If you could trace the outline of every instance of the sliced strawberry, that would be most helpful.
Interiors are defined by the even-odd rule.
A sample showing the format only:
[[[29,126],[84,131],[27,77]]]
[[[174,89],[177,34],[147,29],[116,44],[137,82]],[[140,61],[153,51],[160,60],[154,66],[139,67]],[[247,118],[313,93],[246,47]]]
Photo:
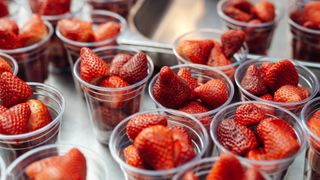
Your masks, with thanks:
[[[31,132],[41,128],[49,124],[52,120],[50,113],[46,105],[40,101],[39,100],[31,99],[26,102],[29,106],[31,111],[31,115],[28,122],[28,131]]]
[[[213,79],[198,87],[197,87],[194,91],[197,97],[199,97],[203,103],[212,108],[216,108],[220,106],[226,102],[228,98],[228,90],[227,86],[222,80],[218,79]]]
[[[264,62],[260,65],[259,70],[259,72],[261,77],[265,77],[267,72],[273,65],[272,63],[268,62]]]
[[[6,111],[7,109],[7,108],[1,105],[0,106],[0,114]]]
[[[5,18],[1,18],[0,21],[0,29],[7,30],[11,31],[17,35],[19,34],[19,28],[15,21],[11,20],[13,19]]]
[[[229,30],[225,32],[224,32],[221,37],[222,46],[223,52],[226,57],[231,58],[234,54],[240,50],[245,40],[245,32],[241,30]]]
[[[259,172],[256,168],[252,167],[251,167],[246,170],[244,180],[265,180],[264,178]]]
[[[250,1],[246,0],[230,0],[229,2],[229,6],[231,6],[240,10],[248,14],[251,14],[253,9],[253,5]]]
[[[234,119],[235,121],[236,122],[245,126],[249,126],[251,125],[258,124],[261,120],[265,119],[265,112],[254,104],[241,104],[236,110]]]
[[[251,16],[251,15],[234,7],[228,7],[224,9],[224,13],[231,18],[242,22],[248,22],[250,20]]]
[[[134,84],[144,79],[148,74],[148,65],[146,53],[140,52],[136,54],[135,54],[132,58],[128,60],[128,62],[123,65],[121,69],[120,74],[119,76],[129,83],[130,84]]]
[[[121,25],[119,23],[112,21],[105,23],[98,26],[98,27],[94,32],[95,41],[101,41],[109,39],[116,37],[119,33],[121,29]]]
[[[284,85],[292,85],[297,86],[299,81],[299,76],[297,71],[294,65],[291,61],[284,59],[286,60],[282,60],[274,64],[267,72],[264,78],[265,82],[267,85],[271,90],[275,91],[279,88]]]
[[[17,35],[11,31],[7,30],[4,30],[0,28],[0,49],[14,49],[20,47],[20,43],[19,39]]]
[[[198,64],[206,64],[207,61],[210,54],[211,49],[213,48],[214,44],[212,40],[207,39],[205,40],[185,40],[179,43],[179,44],[176,49],[180,56],[187,59],[192,62]]]
[[[191,90],[186,82],[175,74],[169,67],[165,66],[161,68],[158,78],[155,83],[152,92],[156,100],[162,105],[168,108],[177,108],[187,102],[191,95]]]
[[[12,135],[22,134],[27,132],[27,125],[31,112],[29,107],[27,103],[22,103],[12,107],[4,112],[0,114],[0,132],[1,134]]]
[[[195,114],[207,112],[210,110],[201,103],[202,102],[196,101],[190,101],[190,102],[186,104],[180,108],[178,109],[181,111],[191,114]],[[212,118],[209,117],[211,116],[205,116],[201,117],[197,117],[201,123],[207,127],[210,125]]]
[[[19,103],[25,102],[32,94],[32,90],[30,86],[10,72],[5,72],[1,74],[0,79],[0,98],[2,102],[2,105],[6,107],[10,107]]]
[[[134,140],[142,130],[150,126],[159,125],[167,126],[167,118],[164,116],[157,114],[139,114],[141,115],[137,115],[128,121],[128,123],[126,127],[126,131],[129,138],[133,141],[135,141]]]
[[[320,2],[318,1],[311,1],[307,3],[306,3],[304,7],[303,14],[306,21],[309,21],[315,23],[313,24],[317,24],[320,25]]]
[[[134,145],[137,149],[141,158],[146,165],[151,167],[155,170],[162,170],[174,168],[174,143],[171,131],[167,127],[160,125],[152,126],[146,128],[141,131],[134,141]]]
[[[71,1],[72,0],[54,0],[56,1],[48,0],[41,0],[41,1],[37,3],[39,3],[38,12],[39,14],[44,15],[59,15],[64,14],[70,11]]]
[[[185,173],[183,177],[183,180],[199,180],[199,179],[195,174],[193,171],[189,171]]]
[[[307,122],[307,124],[311,131],[319,136],[320,136],[320,110],[317,110],[311,117]]]
[[[58,23],[59,30],[62,35],[67,38],[75,41],[84,42],[89,42],[93,40],[94,38],[93,32],[92,23],[77,19],[74,19],[76,18],[70,20],[66,19],[60,20]]]
[[[260,76],[260,72],[259,71],[255,65],[250,65],[247,70],[243,78],[240,83],[242,87],[250,93],[254,95],[261,95],[267,93],[267,88],[263,78]]]
[[[129,60],[130,58],[131,60],[132,56],[128,54],[117,54],[113,59],[110,66],[109,70],[109,74],[114,75],[115,75],[119,76],[120,74],[121,69],[124,64],[126,64]]]
[[[128,164],[134,167],[144,169],[145,167],[139,154],[137,150],[133,145],[131,145],[127,146],[127,147],[123,149],[124,158],[127,164]]]
[[[11,67],[4,59],[0,57],[0,75],[4,72],[11,72]]]
[[[108,66],[108,65],[93,52],[88,48],[81,48],[80,57],[81,55],[80,70],[80,74],[82,79],[90,83],[94,83],[95,82],[101,78],[107,75],[109,67]]]
[[[4,0],[0,0],[0,17],[8,16],[9,14],[8,6],[5,4]]]
[[[19,35],[20,41],[21,42],[23,46],[28,46],[36,43],[39,42],[47,36],[48,32],[47,28],[43,21],[39,15],[32,15],[28,22],[26,22],[26,23],[22,28]]]
[[[182,68],[178,71],[177,75],[181,78],[186,81],[189,86],[191,90],[194,90],[197,86],[198,88],[198,83],[196,79],[194,78],[193,77],[191,73],[188,69],[184,68]]]
[[[274,93],[274,101],[279,102],[293,102],[300,101],[306,98],[304,89],[302,89],[296,86],[289,85],[285,85],[281,87]]]
[[[258,18],[264,22],[269,22],[274,20],[275,16],[275,9],[274,4],[266,0],[263,0],[254,4],[254,8],[253,10],[255,14]]]
[[[219,142],[226,148],[235,153],[241,155],[245,154],[258,146],[258,142],[254,133],[248,128],[247,127],[237,123],[234,120],[230,119],[226,119],[222,121],[221,121],[219,125],[218,124],[217,129],[216,131]]]
[[[219,42],[215,41],[214,43],[214,47],[213,47],[208,60],[207,65],[215,67],[218,66],[223,66],[230,65],[232,63],[225,55],[223,51],[222,45]]]
[[[36,161],[26,167],[25,172],[27,176],[31,179],[40,179],[38,180],[47,179],[60,179],[81,180],[85,180],[87,177],[87,168],[85,156],[76,148],[72,148],[69,152],[64,155],[60,156],[55,156]]]

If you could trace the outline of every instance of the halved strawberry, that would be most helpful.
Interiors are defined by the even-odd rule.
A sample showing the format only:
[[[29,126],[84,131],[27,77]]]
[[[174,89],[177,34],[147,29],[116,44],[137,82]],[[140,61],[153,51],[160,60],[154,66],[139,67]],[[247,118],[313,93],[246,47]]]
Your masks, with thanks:
[[[274,93],[274,101],[279,102],[293,102],[300,101],[306,98],[305,96],[306,96],[304,89],[302,89],[299,87],[291,85],[285,85],[281,87]]]
[[[259,72],[261,77],[265,77],[267,72],[273,65],[271,62],[263,62],[259,67]]]
[[[191,90],[186,82],[175,74],[169,67],[165,66],[161,68],[158,78],[155,83],[152,92],[156,100],[162,105],[168,108],[177,108],[187,102],[191,95]]]
[[[219,79],[213,79],[209,81],[202,85],[201,85],[195,89],[194,90],[196,96],[200,98],[202,102],[211,108],[216,108],[220,106],[226,102],[228,98],[228,90],[227,86],[224,81],[223,81]]]
[[[107,75],[109,67],[108,66],[104,61],[88,48],[81,48],[80,57],[81,57],[80,68],[80,74],[82,79],[90,83],[94,83],[101,78]]]
[[[254,95],[262,95],[266,93],[267,93],[267,88],[263,78],[260,76],[260,72],[259,71],[255,65],[250,65],[247,69],[245,74],[243,78],[240,83],[242,87],[250,93]]]
[[[144,79],[148,74],[148,68],[147,57],[145,53],[141,52],[140,52],[136,54],[123,65],[120,71],[120,75],[118,75],[130,84],[134,84]]]
[[[193,171],[189,171],[185,173],[183,177],[183,180],[199,180],[199,179]]]
[[[161,170],[170,169],[175,167],[174,162],[174,143],[171,131],[167,127],[160,125],[151,126],[144,128],[134,140],[134,145],[137,149],[141,158],[145,165],[151,167],[155,170]]]
[[[255,14],[258,18],[264,22],[269,22],[274,20],[275,16],[275,9],[274,4],[266,0],[262,0],[262,1],[255,3],[254,6],[253,10]]]
[[[245,40],[245,32],[241,30],[229,30],[225,32],[224,32],[221,37],[222,46],[223,52],[226,57],[231,58],[234,54],[240,50]]]
[[[167,126],[167,118],[164,116],[157,114],[139,114],[141,115],[137,115],[128,121],[128,123],[126,127],[126,131],[129,138],[133,141],[143,129],[149,127],[149,126],[160,125]]]
[[[4,72],[11,72],[11,66],[6,62],[8,61],[6,61],[2,58],[0,56],[0,75]]]
[[[184,40],[178,44],[177,49],[176,49],[180,56],[181,56],[194,63],[199,64],[206,64],[207,61],[210,54],[210,52],[214,45],[213,41],[209,39],[204,39],[206,40]]]
[[[93,40],[94,38],[93,32],[92,23],[84,21],[84,20],[73,18],[75,19],[68,20],[70,19],[64,19],[59,21],[58,24],[59,30],[62,35],[67,38],[75,41],[84,42],[89,42]]]
[[[17,105],[16,105],[7,110],[0,114],[0,132],[1,134],[12,135],[22,134],[27,132],[27,125],[31,112],[29,107],[27,103],[22,103]]]
[[[13,19],[5,18],[1,18],[0,21],[0,29],[5,30],[7,30],[11,31],[17,35],[19,34],[19,28],[15,21],[11,20]]]
[[[127,146],[127,147],[123,149],[124,158],[127,164],[128,164],[134,167],[144,169],[145,167],[139,154],[137,150],[134,145],[131,145]]]
[[[174,154],[175,166],[178,166],[183,164],[189,161],[195,157],[196,155],[195,151],[191,143],[191,139],[188,134],[186,130],[182,127],[176,127],[178,126],[171,128],[172,135],[174,142]]]
[[[5,111],[7,110],[7,108],[1,105],[0,106],[0,114]]]
[[[306,3],[304,7],[303,14],[306,21],[309,21],[315,23],[313,24],[317,24],[320,25],[320,2],[318,1],[311,1],[307,3]]]
[[[123,65],[127,63],[132,57],[131,55],[127,54],[117,54],[113,59],[110,65],[109,72],[110,75],[115,75],[119,76],[120,74],[121,69]]]
[[[222,121],[221,121],[217,127],[216,131],[218,140],[224,147],[237,154],[241,155],[245,154],[258,146],[258,142],[256,137],[254,133],[248,128],[247,127],[240,124],[231,119],[226,119]]]
[[[245,126],[249,126],[251,125],[258,124],[261,120],[265,119],[265,112],[254,104],[241,104],[236,110],[234,119],[235,121],[236,122]]]
[[[307,124],[311,131],[319,136],[320,136],[320,110],[317,110],[310,118],[307,122]]]
[[[191,101],[189,102],[180,108],[178,109],[181,111],[191,114],[195,114],[207,112],[210,110],[201,103],[202,102],[196,101]],[[200,122],[207,127],[210,125],[212,118],[209,117],[211,116],[207,116],[199,117],[198,116],[195,118],[199,119]]]
[[[9,14],[8,6],[5,4],[4,0],[0,0],[0,17],[8,16]]]
[[[19,103],[25,102],[32,94],[32,90],[30,86],[10,72],[5,72],[1,74],[0,79],[0,98],[3,106],[8,107],[10,107]]]
[[[56,1],[48,0],[42,0],[37,2],[39,3],[38,7],[40,9],[37,9],[38,13],[42,15],[60,15],[66,13],[70,11],[71,1],[72,0],[54,0]]]
[[[22,28],[19,35],[20,41],[21,42],[23,46],[28,46],[36,43],[39,42],[47,36],[48,32],[47,28],[43,21],[39,15],[32,15],[31,17]]]
[[[121,29],[121,25],[119,23],[112,21],[105,23],[98,26],[98,27],[94,32],[95,41],[101,41],[113,38],[118,35]]]
[[[12,31],[6,30],[0,28],[0,49],[14,49],[20,47],[20,42],[18,36],[14,33]]]
[[[26,167],[25,172],[27,176],[31,179],[37,179],[41,180],[48,179],[60,179],[81,180],[85,180],[87,177],[87,168],[85,156],[83,155],[81,151],[76,148],[72,148],[69,152],[64,155],[60,156],[55,156],[36,161]]]
[[[31,115],[28,122],[27,128],[29,132],[31,132],[41,128],[47,125],[51,122],[52,119],[49,111],[46,105],[39,100],[33,99],[31,99],[26,102],[29,106],[31,111]]]
[[[248,22],[250,20],[251,16],[251,15],[234,7],[228,7],[224,9],[224,13],[231,18],[236,20],[244,22]]]

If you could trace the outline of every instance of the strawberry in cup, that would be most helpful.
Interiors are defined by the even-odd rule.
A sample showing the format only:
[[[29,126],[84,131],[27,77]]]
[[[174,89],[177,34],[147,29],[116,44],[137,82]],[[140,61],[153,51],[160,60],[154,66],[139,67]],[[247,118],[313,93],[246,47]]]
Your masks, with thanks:
[[[127,18],[129,14],[129,12],[131,8],[134,4],[133,0],[88,0],[88,3],[95,9],[106,10],[114,12],[120,15],[125,18]]]
[[[14,59],[10,56],[4,53],[1,53],[0,51],[0,74],[4,72],[10,72],[14,74],[15,75],[17,75],[18,71],[18,65],[15,59]]]

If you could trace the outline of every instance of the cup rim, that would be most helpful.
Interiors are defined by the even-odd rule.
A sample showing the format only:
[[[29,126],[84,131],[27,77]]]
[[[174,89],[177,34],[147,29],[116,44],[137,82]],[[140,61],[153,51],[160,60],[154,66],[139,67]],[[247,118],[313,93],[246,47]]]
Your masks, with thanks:
[[[306,135],[302,124],[298,118],[298,117],[288,110],[279,106],[278,106],[264,102],[256,101],[242,101],[244,102],[239,102],[231,104],[225,107],[214,116],[213,120],[210,125],[210,135],[215,145],[220,149],[222,149],[222,152],[231,152],[231,151],[224,147],[215,136],[214,133],[214,128],[215,130],[218,124],[217,120],[216,120],[218,116],[228,109],[239,106],[243,104],[257,104],[261,105],[270,106],[274,108],[276,108],[284,112],[293,118],[297,126],[301,128],[302,137],[300,137],[300,149],[290,156],[285,158],[273,160],[251,160],[236,154],[234,155],[241,160],[250,163],[248,164],[263,165],[269,165],[285,163],[292,160],[305,149],[306,145]]]
[[[5,61],[8,60],[12,63],[13,67],[12,68],[13,71],[12,74],[17,75],[19,68],[16,60],[11,56],[5,53],[1,52],[0,53],[0,58],[3,57],[4,57]]]
[[[227,101],[220,106],[207,112],[199,113],[193,113],[195,114],[188,113],[188,114],[199,117],[206,116],[217,113],[219,111],[224,107],[228,105],[232,101],[234,94],[235,91],[234,86],[230,78],[224,73],[220,70],[216,68],[204,65],[198,64],[179,64],[181,65],[176,65],[169,67],[170,69],[175,70],[173,69],[188,68],[196,68],[196,69],[212,71],[216,74],[218,74],[222,76],[225,80],[223,81],[226,83],[230,86],[230,92]],[[159,73],[157,73],[157,74],[153,76],[152,80],[150,81],[148,89],[149,95],[152,100],[156,105],[162,109],[168,109],[175,110],[177,109],[167,108],[163,106],[163,105],[156,100],[152,92],[154,83],[155,83],[159,76]]]
[[[315,102],[319,101],[320,103],[320,97],[319,97],[317,98],[316,98],[312,100],[305,104],[305,105],[302,110],[300,114],[300,117],[302,121],[302,124],[307,134],[317,141],[319,141],[320,143],[320,137],[315,133],[311,130],[307,124],[307,122],[310,120],[305,118],[307,114],[306,114],[308,110],[307,110],[309,107],[310,106]]]
[[[128,164],[119,157],[116,151],[115,146],[115,140],[116,136],[115,132],[119,131],[121,127],[125,125],[129,120],[136,116],[141,114],[154,113],[164,112],[169,113],[176,114],[187,117],[188,118],[192,120],[197,124],[199,125],[204,136],[203,143],[204,141],[204,147],[200,151],[193,159],[189,161],[189,163],[201,158],[203,156],[207,149],[207,147],[209,143],[209,137],[207,132],[204,126],[194,117],[189,114],[180,111],[168,109],[161,109],[157,108],[152,110],[144,111],[133,114],[129,116],[119,123],[112,132],[111,134],[110,141],[110,146],[109,146],[111,154],[114,160],[118,163],[122,170],[124,168],[134,172],[151,176],[159,176],[164,175],[171,174],[176,172],[186,165],[188,164],[188,162],[184,164],[177,167],[166,170],[147,170],[134,167]]]
[[[223,33],[223,31],[217,29],[209,28],[203,28],[191,31],[190,31],[181,35],[174,41],[173,46],[173,52],[176,57],[184,63],[189,64],[196,64],[187,59],[183,57],[177,52],[176,48],[182,40],[184,38],[189,35],[196,33],[209,33],[222,35]],[[236,61],[229,65],[221,66],[217,66],[214,68],[217,68],[221,70],[225,70],[226,69],[231,68],[240,64],[240,62],[244,61],[246,58],[248,54],[248,47],[245,41],[241,48],[242,49],[245,51],[242,53],[238,53],[240,50],[233,55],[233,57]],[[238,54],[242,54],[244,55],[243,59],[237,58],[236,55]],[[214,40],[216,40],[215,38]],[[205,65],[204,63],[203,65]]]
[[[24,52],[33,50],[43,45],[48,42],[53,34],[53,28],[51,24],[48,21],[44,20],[43,21],[46,26],[48,30],[48,32],[47,36],[40,41],[36,43],[25,47],[13,49],[0,49],[0,52],[3,52],[9,54],[24,53]]]
[[[312,92],[311,92],[309,97],[300,101],[290,102],[278,102],[266,100],[252,94],[245,89],[241,86],[240,74],[240,70],[241,70],[245,67],[250,64],[254,64],[258,62],[268,62],[275,63],[279,61],[277,60],[273,60],[267,57],[259,57],[261,58],[249,60],[245,62],[238,67],[235,72],[235,82],[240,91],[242,92],[247,96],[257,101],[260,101],[280,106],[284,107],[287,106],[292,106],[304,104],[314,98],[317,94],[319,90],[319,84],[317,76],[310,70],[306,67],[301,64],[290,59],[286,59],[293,63],[295,67],[298,67],[302,69],[308,73],[315,82],[313,85]]]
[[[34,82],[28,82],[26,83],[30,86],[39,87],[50,89],[50,91],[53,91],[61,100],[60,112],[57,115],[50,123],[43,127],[34,131],[21,134],[13,135],[8,135],[0,134],[0,139],[7,140],[23,139],[34,136],[34,135],[39,134],[48,130],[58,123],[57,122],[61,120],[64,112],[65,110],[65,100],[61,92],[57,89],[52,86],[46,84]]]
[[[131,85],[119,88],[109,88],[97,86],[83,80],[79,74],[78,70],[77,70],[79,66],[81,61],[81,57],[80,56],[74,65],[73,70],[73,74],[80,83],[85,85],[87,87],[91,88],[95,90],[102,91],[114,92],[130,90],[134,88],[138,87],[144,84],[149,80],[152,75],[154,70],[154,66],[152,61],[150,57],[146,54],[147,58],[148,66],[148,75],[142,80],[134,84],[131,84]],[[91,50],[96,53],[97,53],[101,51],[108,50],[113,50],[113,49],[126,51],[130,51],[136,53],[140,52],[140,51],[136,49],[123,46],[108,46],[104,47],[98,48]]]
[[[275,5],[275,10],[276,16],[273,21],[258,23],[260,24],[254,24],[246,22],[242,22],[229,17],[229,16],[226,15],[222,9],[223,5],[229,1],[227,0],[220,0],[217,5],[217,10],[219,17],[223,20],[239,26],[251,27],[260,28],[266,27],[275,24],[280,21],[284,14],[284,9],[282,5],[276,1],[272,3]]]
[[[89,13],[94,14],[102,15],[112,17],[120,21],[121,27],[119,34],[118,34],[111,38],[104,40],[96,42],[81,42],[72,40],[68,38],[67,38],[60,33],[59,27],[57,24],[56,29],[56,34],[58,38],[64,42],[64,43],[74,45],[72,46],[85,47],[93,47],[100,46],[111,43],[112,42],[115,40],[123,33],[127,26],[127,22],[126,21],[123,17],[116,13],[110,11],[104,10],[93,10]]]

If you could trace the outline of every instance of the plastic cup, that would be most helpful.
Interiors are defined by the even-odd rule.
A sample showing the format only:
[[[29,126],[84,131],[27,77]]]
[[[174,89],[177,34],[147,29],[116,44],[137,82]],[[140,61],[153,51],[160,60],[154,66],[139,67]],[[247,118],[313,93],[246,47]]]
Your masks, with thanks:
[[[81,151],[81,153],[85,156],[87,169],[87,179],[103,180],[109,178],[107,166],[105,162],[101,159],[97,153],[85,147],[77,145],[73,145],[51,144],[53,145],[48,145],[37,148],[30,151],[21,156],[12,163],[7,169],[5,174],[7,180],[22,179],[27,178],[24,172],[27,167],[31,164],[37,161],[48,158],[54,156],[64,155],[69,152],[72,148],[76,148]]]
[[[5,173],[6,167],[5,163],[1,157],[0,159],[0,178],[1,180],[5,180]]]
[[[48,57],[47,48],[49,44],[49,42],[53,33],[53,29],[51,24],[47,21],[44,21],[48,31],[48,35],[43,39],[39,42],[29,46],[21,48],[7,50],[3,49],[0,49],[0,53],[1,52],[5,53],[11,56],[17,61],[19,68],[18,76],[23,80],[29,82],[43,82],[47,79],[48,75]]]
[[[196,176],[200,179],[206,179],[212,168],[216,162],[219,158],[217,157],[210,157],[212,158],[207,158],[192,162],[185,166],[178,174],[173,177],[173,180],[182,180],[186,174],[186,173],[190,172],[190,171],[195,173]],[[247,168],[253,167],[248,163],[240,160],[240,162],[244,169],[249,169]],[[261,176],[266,180],[271,180],[271,178],[267,175],[263,173],[260,172]]]
[[[57,141],[61,122],[63,113],[65,109],[65,102],[64,98],[60,92],[56,89],[48,85],[37,83],[31,82],[27,84],[32,87],[33,93],[30,99],[36,99],[42,101],[48,108],[52,118],[52,121],[47,125],[37,130],[23,134],[15,135],[6,135],[0,134],[0,149],[5,151],[9,151],[11,153],[9,161],[11,161],[22,154],[30,150],[42,145],[51,144],[55,143]]]
[[[151,58],[147,56],[148,64],[148,75],[142,80],[134,84],[125,87],[119,88],[107,88],[94,85],[87,82],[82,79],[79,73],[79,68],[81,59],[79,58],[75,64],[73,74],[80,86],[84,93],[91,121],[93,122],[94,131],[97,138],[100,143],[105,144],[109,144],[109,140],[111,133],[115,126],[128,116],[135,113],[139,111],[147,81],[149,80],[153,72],[154,68]],[[98,56],[108,64],[112,62],[113,57],[120,53],[123,53],[132,55],[136,54],[138,50],[128,48],[120,46],[111,46],[95,49],[94,51]]]
[[[114,12],[121,15],[122,17],[126,18],[128,15],[131,8],[133,4],[133,1],[131,0],[88,0],[88,3],[95,9],[106,10]]]
[[[295,12],[302,12],[305,5],[306,4],[315,0],[305,1],[295,0],[291,2],[288,15],[291,33],[292,35],[292,57],[295,59],[303,60],[313,62],[320,62],[320,30],[318,30],[307,28],[299,24],[292,19],[291,15]]]
[[[15,59],[12,57],[4,53],[1,53],[0,51],[0,58],[4,59],[10,66],[11,68],[11,72],[15,75],[17,75],[18,71],[18,65]]]
[[[240,102],[232,104],[226,107],[221,110],[215,115],[210,127],[210,134],[217,148],[215,153],[220,154],[226,152],[231,152],[221,144],[217,138],[216,130],[219,123],[225,119],[233,119],[237,108],[241,105],[246,104],[254,104],[259,105],[259,107],[264,109],[267,117],[277,117],[281,118],[291,125],[295,131],[298,140],[300,144],[300,148],[297,152],[286,158],[281,159],[277,160],[251,160],[241,156],[236,155],[240,160],[248,163],[253,166],[257,168],[261,171],[269,175],[274,179],[280,179],[284,177],[288,168],[297,156],[305,149],[306,143],[305,133],[299,118],[289,111],[281,107],[271,104],[263,102],[251,101],[244,102]]]
[[[156,109],[156,110],[141,112],[128,117],[124,120],[116,127],[112,133],[110,141],[110,150],[112,156],[120,166],[127,180],[142,179],[140,180],[149,179],[170,179],[182,169],[187,163],[172,169],[155,171],[153,170],[146,170],[137,168],[129,165],[125,162],[123,152],[124,148],[131,144],[131,142],[128,137],[126,133],[126,126],[129,120],[137,115],[149,113],[155,114],[159,114],[167,117],[169,127],[176,126],[180,126],[185,128],[190,136],[192,140],[192,144],[196,152],[196,157],[189,162],[201,159],[200,158],[205,154],[208,143],[208,136],[207,132],[202,124],[198,122],[195,118],[185,113],[173,110],[165,109]]]
[[[250,54],[257,54],[266,55],[270,47],[272,40],[274,31],[276,28],[279,21],[282,17],[283,15],[284,9],[279,1],[275,0],[268,0],[274,4],[276,11],[276,16],[274,20],[269,22],[261,23],[257,24],[245,22],[242,22],[231,18],[224,13],[224,9],[229,6],[230,1],[226,0],[220,0],[217,6],[217,8],[218,14],[225,24],[229,29],[240,29],[246,32],[246,41],[249,51]],[[250,2],[256,3],[260,1],[261,0],[253,0]]]
[[[320,97],[318,97],[307,103],[304,107],[301,112],[301,117],[302,123],[306,132],[309,144],[309,146],[306,152],[306,158],[304,170],[304,179],[315,180],[320,178],[320,168],[319,164],[320,160],[320,137],[316,134],[308,127],[307,123],[308,121],[315,112],[320,109]]]
[[[177,47],[182,41],[187,40],[198,40],[211,39],[216,40],[221,43],[220,38],[223,33],[224,32],[214,29],[200,29],[198,30],[186,33],[182,35],[175,40],[174,45],[173,51],[177,59],[179,64],[190,64],[190,63],[194,64],[189,60],[181,56],[177,51]],[[233,80],[234,76],[235,68],[242,62],[246,59],[248,52],[247,46],[244,44],[240,50],[234,55],[232,59],[230,59],[233,63],[229,65],[225,66],[219,66],[215,67],[223,72],[229,77]]]
[[[305,99],[300,101],[292,102],[287,103],[281,102],[268,101],[261,98],[250,93],[241,86],[241,82],[245,74],[248,67],[253,64],[259,67],[262,63],[267,62],[275,63],[278,61],[274,60],[270,60],[270,59],[266,57],[263,57],[263,58],[247,61],[239,66],[236,71],[235,74],[235,81],[239,89],[241,96],[242,101],[254,100],[268,103],[282,107],[287,109],[296,114],[299,114],[301,110],[305,104],[316,96],[319,90],[319,81],[313,72],[311,71],[307,68],[297,62],[293,61],[291,61],[295,66],[298,72],[299,76],[299,85],[300,85],[308,89],[309,93],[309,97]]]

